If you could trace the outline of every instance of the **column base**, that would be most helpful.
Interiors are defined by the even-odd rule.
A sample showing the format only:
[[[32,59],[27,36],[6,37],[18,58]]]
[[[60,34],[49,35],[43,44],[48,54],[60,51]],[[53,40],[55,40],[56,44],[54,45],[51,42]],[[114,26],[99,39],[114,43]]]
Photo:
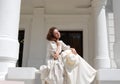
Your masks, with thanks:
[[[106,58],[95,58],[94,60],[94,64],[96,65],[94,65],[96,69],[106,69],[109,68],[107,69],[111,68],[110,61],[110,59]]]
[[[3,61],[5,62],[0,62],[0,80],[5,80],[6,78],[6,76],[8,72],[8,68],[13,67],[15,67],[16,63],[14,62],[9,62]]]
[[[6,74],[7,76],[7,72],[0,72],[0,80],[5,80]]]
[[[118,69],[120,69],[120,43],[115,43],[114,46],[114,58]]]

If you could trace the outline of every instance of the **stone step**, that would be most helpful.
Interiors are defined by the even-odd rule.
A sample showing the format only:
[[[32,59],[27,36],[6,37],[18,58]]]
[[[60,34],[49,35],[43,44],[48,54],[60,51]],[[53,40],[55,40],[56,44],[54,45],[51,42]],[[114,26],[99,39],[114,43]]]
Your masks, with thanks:
[[[8,71],[7,75],[6,76],[6,80],[17,81],[24,81],[25,84],[40,84],[41,80],[40,82],[40,74],[38,70],[36,68],[32,67],[11,67],[13,68],[9,68]]]
[[[98,84],[120,84],[120,76],[119,78],[120,74],[120,69],[102,69],[98,70],[97,78],[98,76],[97,80],[98,78],[97,82],[98,80]]]
[[[22,81],[0,81],[0,84],[24,84],[24,82]]]

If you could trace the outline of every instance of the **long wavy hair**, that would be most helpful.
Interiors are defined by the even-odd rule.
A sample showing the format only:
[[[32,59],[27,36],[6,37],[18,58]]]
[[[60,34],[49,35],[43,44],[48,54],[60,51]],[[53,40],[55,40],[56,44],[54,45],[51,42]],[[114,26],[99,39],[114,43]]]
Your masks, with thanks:
[[[50,41],[53,41],[55,38],[56,40],[56,38],[53,33],[55,29],[58,29],[55,27],[51,27],[48,32],[46,39]]]

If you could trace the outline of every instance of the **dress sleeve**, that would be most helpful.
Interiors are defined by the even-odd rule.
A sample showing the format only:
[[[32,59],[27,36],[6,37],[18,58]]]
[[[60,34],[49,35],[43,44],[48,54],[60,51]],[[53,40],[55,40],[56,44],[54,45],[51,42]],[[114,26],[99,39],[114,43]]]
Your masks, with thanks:
[[[48,46],[47,51],[49,54],[49,56],[53,56],[56,51],[55,46],[56,48],[55,44],[51,43],[53,42],[48,42]]]
[[[46,58],[46,64],[49,65],[53,62],[54,58],[55,57],[53,57],[56,50],[55,47],[56,47],[54,43],[52,41],[48,41],[47,43],[47,47]]]
[[[62,40],[61,42],[62,48],[62,50],[66,50],[70,49],[70,46],[65,44]]]

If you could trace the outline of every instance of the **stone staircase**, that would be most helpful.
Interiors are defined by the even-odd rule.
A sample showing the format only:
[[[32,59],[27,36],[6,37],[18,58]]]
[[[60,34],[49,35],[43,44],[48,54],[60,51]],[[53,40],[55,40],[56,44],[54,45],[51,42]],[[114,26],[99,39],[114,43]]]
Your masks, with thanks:
[[[24,81],[24,84],[42,84],[40,79],[40,75],[39,71],[35,68],[31,67],[24,67],[20,68],[9,68],[8,73],[6,76],[6,80],[13,81]],[[119,78],[120,74],[120,69],[101,69],[99,70],[98,70],[96,78],[94,83],[91,84],[120,84],[120,76]],[[4,84],[6,84],[5,82]]]

